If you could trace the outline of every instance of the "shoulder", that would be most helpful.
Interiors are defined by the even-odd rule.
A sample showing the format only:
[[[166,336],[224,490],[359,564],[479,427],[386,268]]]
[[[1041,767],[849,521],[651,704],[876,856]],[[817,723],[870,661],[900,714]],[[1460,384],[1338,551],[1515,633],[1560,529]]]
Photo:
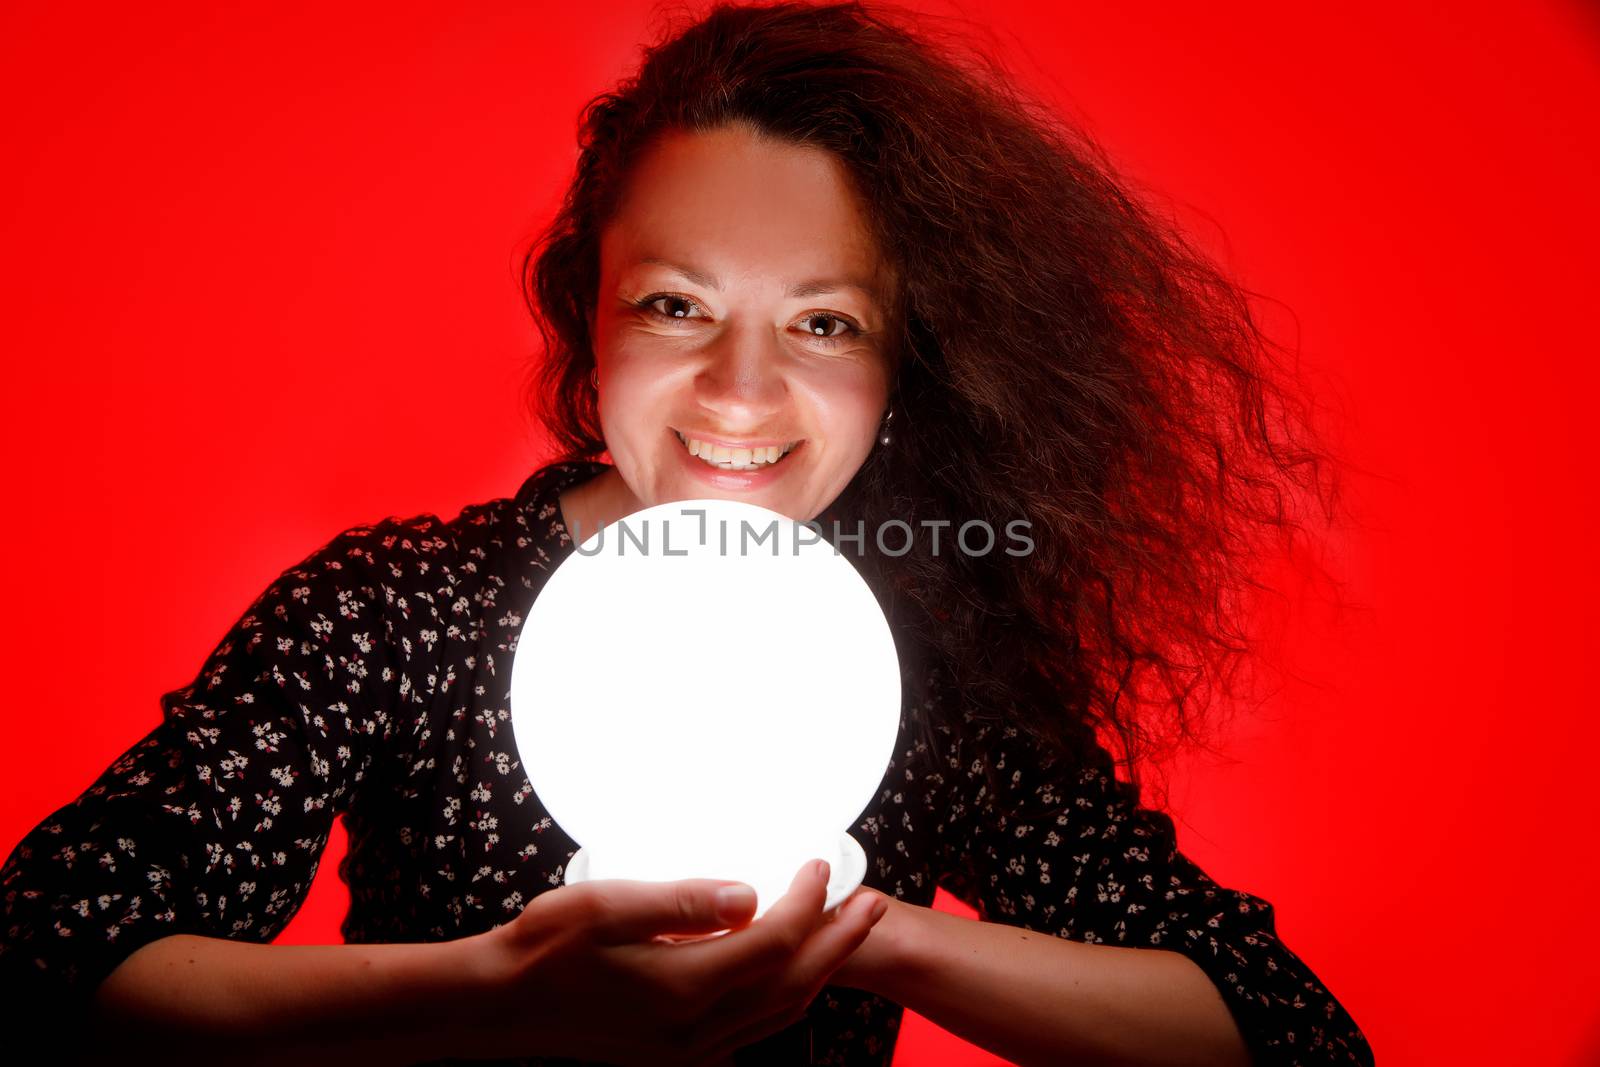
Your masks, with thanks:
[[[467,504],[451,519],[434,512],[397,514],[347,527],[280,574],[275,586],[301,581],[347,587],[382,588],[408,584],[420,588],[450,588],[484,572],[486,562],[500,552],[538,552],[566,536],[559,515],[558,496],[563,489],[593,475],[602,464],[559,462],[542,466],[527,478],[515,494]]]
[[[333,598],[334,605],[345,604],[355,595],[370,600],[390,599],[395,588],[426,588],[459,567],[461,543],[450,523],[429,512],[406,516],[394,515],[348,527],[282,571],[266,590],[263,598],[291,608]]]

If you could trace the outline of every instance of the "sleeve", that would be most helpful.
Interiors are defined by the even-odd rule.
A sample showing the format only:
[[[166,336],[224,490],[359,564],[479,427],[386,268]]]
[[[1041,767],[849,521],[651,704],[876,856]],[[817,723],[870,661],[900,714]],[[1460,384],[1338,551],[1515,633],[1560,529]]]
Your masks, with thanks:
[[[970,737],[952,743],[945,756],[958,793],[953,823],[960,828],[946,849],[940,885],[979,911],[982,918],[1085,942],[1176,950],[1195,962],[1216,985],[1240,1029],[1257,1067],[1294,1064],[1373,1064],[1373,1052],[1356,1022],[1313,973],[1276,935],[1273,905],[1255,895],[1219,886],[1179,850],[1171,817],[1139,805],[1135,787],[1116,778],[1110,755],[1100,746],[1076,773],[1060,768],[1014,726],[969,726]],[[984,760],[993,759],[1000,792],[990,793]]]
[[[65,1035],[100,981],[137,948],[162,937],[182,933],[265,942],[279,934],[307,894],[335,816],[346,808],[391,733],[392,680],[413,649],[391,647],[384,609],[395,564],[382,553],[408,530],[393,519],[343,532],[299,564],[283,572],[249,607],[205,661],[193,683],[160,697],[161,722],[102,773],[76,800],[53,813],[22,838],[0,870],[0,994],[14,1021],[7,1033],[41,1026]]]

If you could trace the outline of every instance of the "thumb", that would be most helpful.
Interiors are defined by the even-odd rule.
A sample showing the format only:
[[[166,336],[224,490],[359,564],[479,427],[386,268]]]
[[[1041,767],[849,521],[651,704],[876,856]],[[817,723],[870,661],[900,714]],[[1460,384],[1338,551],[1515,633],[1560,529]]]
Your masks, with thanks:
[[[612,879],[587,883],[597,900],[591,932],[597,943],[611,945],[648,941],[658,934],[680,933],[685,934],[708,933],[742,925],[753,916],[757,902],[755,889],[743,883],[712,879],[687,879],[665,882]]]

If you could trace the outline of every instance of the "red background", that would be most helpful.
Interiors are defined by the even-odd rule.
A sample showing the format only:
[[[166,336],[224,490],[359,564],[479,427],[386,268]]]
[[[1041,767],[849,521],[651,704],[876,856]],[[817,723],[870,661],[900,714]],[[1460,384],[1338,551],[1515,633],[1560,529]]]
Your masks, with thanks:
[[[1233,732],[1226,759],[1192,758],[1174,772],[1181,846],[1214,876],[1274,901],[1282,934],[1352,1010],[1384,1063],[1600,1063],[1600,968],[1591,774],[1596,698],[1576,670],[1596,652],[1590,463],[1597,347],[1587,321],[1596,287],[1600,43],[1592,10],[1551,0],[1510,5],[1353,2],[1310,14],[1267,0],[1188,5],[1039,5],[993,0],[976,7],[1023,74],[1084,120],[1121,164],[1247,283],[1294,312],[1273,316],[1295,340],[1364,475],[1350,484],[1361,521],[1330,548],[1361,608],[1338,616],[1305,599],[1285,619],[1297,679]],[[535,340],[515,287],[515,254],[549,216],[572,164],[575,109],[633,63],[648,5],[409,5],[6,6],[0,14],[0,80],[6,102],[0,175],[0,310],[7,549],[1,847],[69,799],[157,719],[157,694],[187,683],[227,627],[276,573],[348,525],[509,494],[546,453],[518,407],[518,384]],[[329,861],[288,940],[333,940],[344,901]],[[898,1064],[995,1062],[910,1017]]]

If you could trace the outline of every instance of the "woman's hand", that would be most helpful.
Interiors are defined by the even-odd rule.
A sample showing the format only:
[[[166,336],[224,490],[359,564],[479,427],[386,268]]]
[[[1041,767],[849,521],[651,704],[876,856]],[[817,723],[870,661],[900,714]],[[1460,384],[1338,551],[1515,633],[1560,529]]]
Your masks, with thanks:
[[[919,915],[929,910],[863,886],[855,895],[871,897],[885,911],[882,920],[875,924],[862,944],[831,976],[828,984],[861,990],[881,995],[900,970],[904,954],[903,947],[923,934],[917,929]]]
[[[861,890],[825,917],[826,865],[807,864],[795,878],[788,893],[754,923],[755,895],[747,889],[719,913],[716,892],[731,883],[702,879],[660,883],[608,879],[553,889],[534,898],[515,921],[472,939],[480,942],[475,979],[481,992],[469,1014],[468,1053],[489,1056],[543,1055],[595,1060],[621,1065],[699,1064],[725,1056],[803,1018],[807,1006],[868,935],[886,907],[880,895]],[[726,934],[673,943],[663,935],[701,936],[723,930]]]

